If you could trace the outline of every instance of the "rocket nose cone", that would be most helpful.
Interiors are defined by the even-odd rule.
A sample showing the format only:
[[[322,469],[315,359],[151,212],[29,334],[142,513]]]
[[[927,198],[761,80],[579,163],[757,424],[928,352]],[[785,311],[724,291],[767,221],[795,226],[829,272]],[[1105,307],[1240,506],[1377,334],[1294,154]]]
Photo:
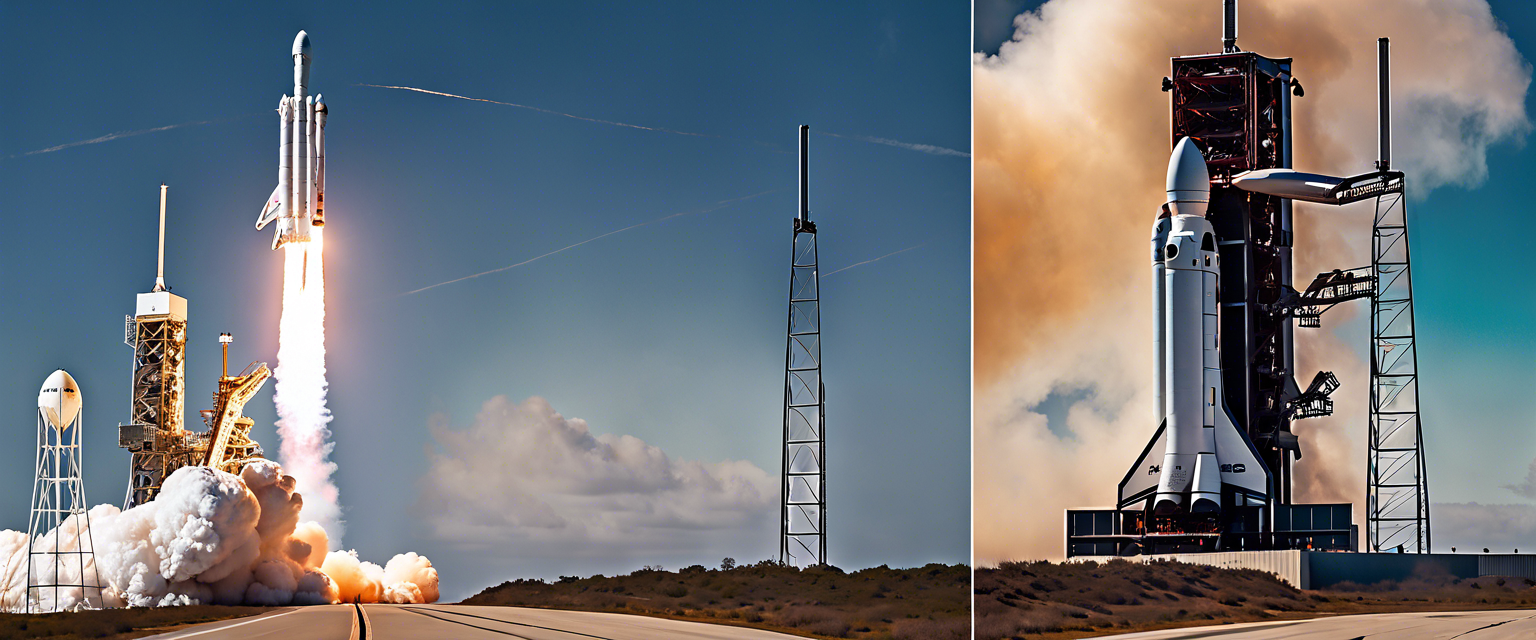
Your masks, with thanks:
[[[1168,192],[1184,191],[1209,192],[1209,173],[1202,153],[1190,138],[1186,137],[1181,139],[1172,152],[1168,166],[1166,186]]]
[[[1204,203],[1209,202],[1210,182],[1209,172],[1202,153],[1190,138],[1186,137],[1180,140],[1173,151],[1169,161],[1166,180],[1166,187],[1169,203],[1183,202]]]
[[[296,56],[299,55],[309,56],[311,47],[307,32],[301,30],[296,36],[292,49],[292,54]]]

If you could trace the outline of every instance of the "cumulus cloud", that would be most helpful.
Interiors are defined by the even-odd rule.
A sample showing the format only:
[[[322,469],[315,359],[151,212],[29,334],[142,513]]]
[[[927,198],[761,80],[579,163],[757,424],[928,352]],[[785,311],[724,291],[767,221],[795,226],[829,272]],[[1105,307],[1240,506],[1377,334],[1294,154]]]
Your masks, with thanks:
[[[544,549],[566,545],[619,544],[636,553],[684,551],[723,531],[769,528],[778,498],[776,479],[746,460],[710,463],[673,459],[657,447],[628,435],[592,435],[585,420],[563,417],[543,398],[533,397],[519,404],[499,395],[486,402],[467,429],[451,429],[446,416],[434,416],[431,427],[437,450],[430,454],[430,467],[421,484],[420,509],[433,537],[452,544],[474,546],[523,541]]]
[[[1465,550],[1488,548],[1492,551],[1508,553],[1517,548],[1536,550],[1536,506],[1525,504],[1482,504],[1473,503],[1436,503],[1432,505],[1434,546],[1439,550],[1447,550],[1452,546]]]
[[[1016,18],[1014,37],[994,56],[978,54],[973,65],[975,225],[975,548],[978,561],[1061,556],[1064,508],[1113,504],[1114,487],[1156,428],[1151,385],[1151,286],[1146,254],[1151,222],[1162,197],[1168,149],[1168,96],[1157,89],[1172,57],[1219,50],[1220,10],[1204,0],[1053,0]],[[1393,39],[1394,167],[1407,171],[1414,195],[1447,184],[1474,186],[1487,176],[1486,155],[1490,145],[1522,139],[1531,126],[1523,107],[1532,72],[1483,0],[1416,1],[1255,0],[1243,3],[1239,44],[1246,50],[1291,57],[1307,95],[1295,101],[1296,167],[1340,176],[1368,171],[1375,153],[1375,37]],[[1323,331],[1297,331],[1300,385],[1317,369],[1335,370],[1344,384],[1333,417],[1296,423],[1306,457],[1296,465],[1298,500],[1360,502],[1363,487],[1367,307],[1355,303],[1329,312]],[[1298,285],[1314,273],[1369,264],[1370,204],[1340,209],[1298,204],[1296,216]],[[1051,425],[1041,405],[1050,397],[1068,401]]]

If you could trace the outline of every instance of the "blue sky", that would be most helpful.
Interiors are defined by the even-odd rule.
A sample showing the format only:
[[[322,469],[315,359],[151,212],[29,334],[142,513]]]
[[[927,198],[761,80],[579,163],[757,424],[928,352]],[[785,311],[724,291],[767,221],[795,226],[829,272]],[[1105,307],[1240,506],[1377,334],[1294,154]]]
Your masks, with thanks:
[[[1488,149],[1488,177],[1477,184],[1444,186],[1410,200],[1409,207],[1422,410],[1428,455],[1430,490],[1435,503],[1517,504],[1527,516],[1532,500],[1505,487],[1524,481],[1536,452],[1536,398],[1529,391],[1536,383],[1536,341],[1530,329],[1536,325],[1536,287],[1527,276],[1533,269],[1530,237],[1536,236],[1536,223],[1529,215],[1529,176],[1536,172],[1536,149],[1526,140],[1503,140]],[[1013,34],[1012,17],[1044,3],[1026,0],[977,0],[974,31],[976,51],[992,53]],[[1536,5],[1508,0],[1491,0],[1492,11],[1524,58],[1528,74],[1531,52],[1536,50]],[[1486,534],[1446,522],[1446,532],[1456,531],[1465,546],[1487,546],[1487,535],[1500,542],[1536,544],[1536,531],[1512,518],[1496,523],[1508,529]],[[1037,409],[1056,418],[1072,401],[1056,398]],[[1525,93],[1525,114],[1536,113],[1536,95]],[[1437,550],[1459,541],[1436,535]],[[1340,393],[1367,393],[1362,381]],[[1306,51],[1281,52],[1305,61]],[[1345,340],[1363,340],[1365,336],[1346,333]],[[1352,436],[1363,440],[1364,423]],[[1399,139],[1414,133],[1398,130]],[[1363,305],[1356,313],[1369,314]]]
[[[281,259],[251,224],[275,180],[276,101],[291,88],[290,42],[300,28],[311,33],[315,60],[309,87],[328,102],[327,286],[330,399],[348,546],[380,562],[395,552],[419,550],[441,567],[448,599],[515,577],[627,571],[644,565],[769,558],[776,545],[771,531],[716,540],[700,551],[654,558],[611,547],[562,558],[511,542],[493,553],[472,553],[429,539],[415,504],[435,413],[463,427],[492,396],[544,397],[565,416],[586,419],[594,432],[633,435],[684,461],[744,460],[777,470],[790,229],[795,206],[795,126],[969,151],[969,7],[964,3],[690,4],[372,4],[368,9],[311,3],[235,8],[200,5],[45,7],[0,4],[4,128],[0,128],[0,202],[11,225],[0,241],[0,263],[12,302],[0,316],[7,358],[0,370],[0,409],[19,444],[0,451],[0,528],[25,527],[34,391],[55,367],[71,371],[86,396],[86,486],[91,502],[121,502],[128,456],[116,446],[115,425],[127,417],[129,350],[121,342],[123,316],[153,281],[157,186],[171,184],[166,262],[168,283],[190,300],[189,416],[208,405],[218,367],[217,333],[233,332],[232,369],[253,359],[275,363]],[[833,563],[847,567],[967,561],[969,554],[969,160],[819,134],[812,138],[811,216],[820,225],[823,272],[917,245],[922,247],[827,277],[823,285]],[[402,297],[409,290],[518,262],[628,225],[776,189],[715,211],[637,228],[505,272]],[[358,85],[409,85],[603,119],[719,136],[695,137],[609,126],[509,107]],[[277,449],[269,387],[246,409],[269,452]],[[22,154],[112,133],[212,121],[33,155]]]

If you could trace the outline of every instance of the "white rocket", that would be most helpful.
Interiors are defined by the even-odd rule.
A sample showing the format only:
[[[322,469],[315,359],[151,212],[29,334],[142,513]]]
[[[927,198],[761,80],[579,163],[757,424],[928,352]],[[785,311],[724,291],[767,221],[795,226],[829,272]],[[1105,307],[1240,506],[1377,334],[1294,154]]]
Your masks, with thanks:
[[[1120,508],[1151,497],[1154,511],[1162,515],[1175,513],[1216,514],[1223,506],[1223,485],[1230,485],[1238,495],[1261,502],[1269,496],[1269,474],[1250,441],[1235,425],[1224,399],[1219,343],[1218,286],[1220,267],[1214,228],[1205,217],[1210,193],[1209,173],[1201,152],[1189,138],[1183,138],[1172,152],[1167,175],[1168,199],[1154,225],[1152,244],[1156,362],[1155,383],[1156,418],[1162,422],[1150,443],[1120,485]]]
[[[278,107],[280,119],[280,152],[278,184],[261,211],[255,226],[258,231],[276,220],[277,227],[272,246],[274,250],[283,244],[309,241],[311,227],[324,227],[324,197],[325,173],[324,131],[327,109],[321,96],[309,96],[307,88],[311,59],[309,39],[306,32],[300,31],[293,42],[294,82],[293,96],[283,96]]]

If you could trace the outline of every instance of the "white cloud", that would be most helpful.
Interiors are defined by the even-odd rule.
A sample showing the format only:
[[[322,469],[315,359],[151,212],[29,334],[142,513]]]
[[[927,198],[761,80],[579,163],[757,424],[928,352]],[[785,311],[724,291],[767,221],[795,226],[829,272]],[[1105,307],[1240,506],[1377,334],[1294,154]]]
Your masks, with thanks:
[[[585,547],[622,545],[628,553],[680,552],[708,544],[710,537],[734,531],[765,531],[772,527],[778,495],[776,479],[746,460],[711,463],[672,459],[659,448],[629,435],[592,435],[585,420],[563,417],[543,398],[533,397],[519,404],[499,395],[486,402],[468,429],[452,429],[445,415],[433,416],[431,430],[437,449],[429,454],[430,468],[422,480],[420,505],[429,534],[442,542],[464,546],[499,545],[516,540],[550,553],[573,552]]]
[[[1528,504],[1481,504],[1475,503],[1434,503],[1431,508],[1431,528],[1435,551],[1448,551],[1453,545],[1460,551],[1480,551],[1487,547],[1493,552],[1508,553],[1517,548],[1525,548],[1527,553],[1536,550],[1536,507]]]

